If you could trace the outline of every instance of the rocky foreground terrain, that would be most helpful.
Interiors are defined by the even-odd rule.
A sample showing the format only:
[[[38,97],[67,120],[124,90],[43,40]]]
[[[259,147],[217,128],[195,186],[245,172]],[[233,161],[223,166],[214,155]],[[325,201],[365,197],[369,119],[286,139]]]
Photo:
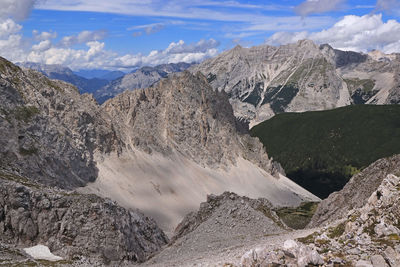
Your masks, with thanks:
[[[168,242],[168,238],[153,220],[139,212],[122,208],[110,200],[106,200],[94,195],[83,195],[58,189],[46,187],[20,176],[6,172],[0,172],[0,242],[5,248],[0,250],[4,254],[7,249],[16,251],[13,255],[3,255],[0,259],[0,264],[10,266],[18,262],[22,265],[28,264],[21,250],[15,249],[15,247],[30,247],[39,244],[48,246],[51,251],[70,263],[89,260],[98,263],[123,262],[143,262],[151,255],[157,251]]]
[[[346,188],[321,203],[308,228],[304,230],[292,230],[284,224],[268,201],[263,199],[253,200],[227,192],[219,196],[209,196],[206,202],[202,203],[198,212],[189,214],[178,226],[169,246],[143,265],[148,266],[356,266],[389,267],[400,266],[400,212],[398,200],[400,196],[400,178],[394,174],[399,174],[400,158],[396,156],[378,161],[359,174],[353,177],[349,184],[358,184],[358,190]],[[347,199],[349,204],[341,207],[337,195]],[[325,226],[320,226],[323,221]],[[334,213],[339,209],[339,213]]]

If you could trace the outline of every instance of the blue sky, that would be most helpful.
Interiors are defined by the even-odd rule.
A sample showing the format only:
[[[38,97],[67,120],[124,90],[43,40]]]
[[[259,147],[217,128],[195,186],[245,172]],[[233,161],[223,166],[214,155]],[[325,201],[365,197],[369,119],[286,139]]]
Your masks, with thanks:
[[[15,61],[33,61],[41,63],[66,65],[74,69],[90,68],[129,69],[140,66],[181,61],[199,61],[217,54],[238,44],[246,47],[261,44],[279,45],[307,38],[319,43],[329,43],[336,48],[366,52],[373,49],[379,49],[389,53],[400,52],[400,0],[377,0],[357,1],[335,0],[258,1],[202,0],[167,0],[27,0],[2,0],[0,10],[0,55]]]

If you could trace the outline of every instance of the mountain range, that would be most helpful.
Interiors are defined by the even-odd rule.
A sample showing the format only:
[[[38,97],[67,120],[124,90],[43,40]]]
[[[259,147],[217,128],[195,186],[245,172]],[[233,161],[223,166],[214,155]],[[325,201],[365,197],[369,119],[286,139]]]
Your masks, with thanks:
[[[2,132],[1,145],[1,167],[5,171],[48,186],[56,186],[66,190],[78,189],[83,193],[92,193],[113,199],[126,208],[138,208],[147,215],[151,215],[166,232],[170,233],[187,212],[193,210],[209,193],[221,193],[228,189],[252,197],[268,196],[269,201],[275,205],[297,205],[303,201],[320,200],[279,173],[280,166],[269,159],[258,139],[252,138],[235,118],[227,96],[224,92],[215,92],[202,74],[193,75],[188,72],[172,75],[149,88],[125,92],[99,106],[90,94],[80,95],[76,87],[58,80],[50,80],[39,72],[28,69],[22,69],[1,58],[1,100],[2,104],[0,126]]]
[[[0,261],[6,265],[55,265],[80,266],[129,265],[141,263],[145,266],[190,266],[194,265],[241,266],[317,266],[400,266],[399,185],[399,156],[381,159],[366,167],[377,157],[388,156],[377,152],[382,145],[370,137],[352,139],[338,138],[345,135],[362,137],[356,130],[373,134],[382,128],[383,135],[375,139],[389,139],[398,128],[395,119],[397,106],[384,104],[398,104],[399,84],[398,77],[399,55],[386,55],[376,51],[367,54],[335,50],[328,45],[317,45],[306,40],[278,47],[264,45],[251,48],[236,47],[198,65],[172,64],[142,68],[117,79],[86,94],[79,85],[80,81],[92,81],[59,66],[19,67],[0,57],[0,225]],[[339,153],[337,157],[372,156],[358,165],[350,161],[330,161],[326,164],[349,164],[357,170],[343,189],[322,200],[285,176],[284,168],[270,156],[278,157],[289,172],[299,164],[284,155],[304,155],[320,148],[317,141],[354,150],[353,141],[361,141],[368,152]],[[379,122],[375,130],[367,123],[369,118]],[[322,109],[335,109],[323,112],[289,113]],[[344,120],[357,126],[357,130],[339,123]],[[70,79],[78,85],[73,85],[60,79]],[[309,132],[323,135],[319,137],[307,136]],[[291,123],[282,119],[295,117]],[[351,116],[346,110],[357,110]],[[45,248],[48,257],[42,257]]]
[[[201,71],[215,90],[223,90],[228,93],[236,117],[248,122],[251,126],[270,118],[276,114],[286,112],[299,112],[330,109],[355,104],[396,104],[400,102],[400,89],[399,85],[400,71],[400,54],[386,55],[378,51],[374,51],[368,54],[337,50],[328,45],[318,45],[308,40],[303,40],[293,44],[283,45],[279,47],[264,45],[248,48],[238,46],[191,68],[193,72]]]

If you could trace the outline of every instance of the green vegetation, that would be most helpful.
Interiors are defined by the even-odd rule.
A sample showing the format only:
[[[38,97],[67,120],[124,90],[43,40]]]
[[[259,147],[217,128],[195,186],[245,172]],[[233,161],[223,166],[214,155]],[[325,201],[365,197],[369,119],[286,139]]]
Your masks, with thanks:
[[[284,223],[288,226],[294,229],[304,229],[310,221],[317,208],[318,204],[317,202],[306,202],[295,208],[288,208],[288,207],[277,209],[276,212],[277,214]]]
[[[297,240],[302,243],[304,244],[308,244],[315,243],[315,239],[318,234],[316,233],[312,233],[314,234],[311,234],[305,237],[299,238]]]
[[[20,121],[24,121],[26,123],[30,121],[35,115],[39,113],[39,111],[37,107],[33,106],[20,106],[16,108],[15,108],[12,113],[13,113],[16,119]]]
[[[332,239],[340,237],[345,231],[345,223],[341,223],[335,227],[329,229],[328,236],[328,237]]]
[[[400,153],[400,105],[388,105],[384,106],[372,105],[356,105],[332,110],[300,113],[286,113],[280,114],[252,128],[250,134],[259,138],[264,145],[269,155],[275,160],[281,163],[286,172],[288,177],[321,198],[326,198],[329,194],[342,188],[352,176],[378,159]]]
[[[375,85],[375,81],[374,81],[370,79],[364,79],[354,78],[352,79],[344,79],[344,80],[346,83],[350,92],[352,92],[358,89],[360,89],[364,92],[371,92]]]
[[[0,171],[0,179],[6,180],[19,183],[28,187],[32,187],[37,188],[41,187],[39,185],[24,177],[14,174],[6,172]]]
[[[20,147],[19,150],[20,154],[24,156],[30,156],[36,154],[37,154],[38,150],[38,149],[32,146],[33,147],[31,147],[27,149]]]
[[[6,69],[11,69],[11,71],[16,72],[19,70],[20,70],[20,68],[9,61],[3,58],[0,58],[0,72],[3,73],[4,73],[8,70]]]

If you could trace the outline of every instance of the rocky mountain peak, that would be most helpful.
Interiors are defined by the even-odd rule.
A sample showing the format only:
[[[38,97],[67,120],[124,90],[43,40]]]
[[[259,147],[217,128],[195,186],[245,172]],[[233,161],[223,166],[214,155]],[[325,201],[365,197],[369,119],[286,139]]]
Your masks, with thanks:
[[[316,110],[324,110],[352,104],[377,103],[381,104],[398,102],[399,91],[396,83],[397,75],[400,71],[397,56],[390,56],[390,62],[383,57],[381,61],[374,60],[366,54],[335,49],[326,44],[320,46],[309,40],[301,40],[296,43],[284,45],[278,47],[265,45],[248,48],[234,48],[189,69],[194,72],[200,71],[206,76],[212,87],[216,90],[227,92],[236,117],[243,121],[247,121],[252,126],[271,117],[275,114],[286,112],[300,112]]]
[[[211,166],[228,165],[235,162],[236,158],[240,156],[250,159],[269,170],[270,164],[261,144],[257,140],[245,135],[237,134],[239,126],[235,118],[226,93],[214,91],[209,85],[205,76],[199,72],[194,75],[187,71],[180,74],[176,74],[168,79],[164,79],[155,85],[146,89],[133,91],[127,91],[106,102],[102,107],[112,118],[118,118],[125,129],[120,131],[124,133],[122,137],[124,143],[132,145],[150,153],[154,151],[167,155],[175,151],[181,153],[199,163]],[[153,125],[152,131],[146,131],[149,125]]]

